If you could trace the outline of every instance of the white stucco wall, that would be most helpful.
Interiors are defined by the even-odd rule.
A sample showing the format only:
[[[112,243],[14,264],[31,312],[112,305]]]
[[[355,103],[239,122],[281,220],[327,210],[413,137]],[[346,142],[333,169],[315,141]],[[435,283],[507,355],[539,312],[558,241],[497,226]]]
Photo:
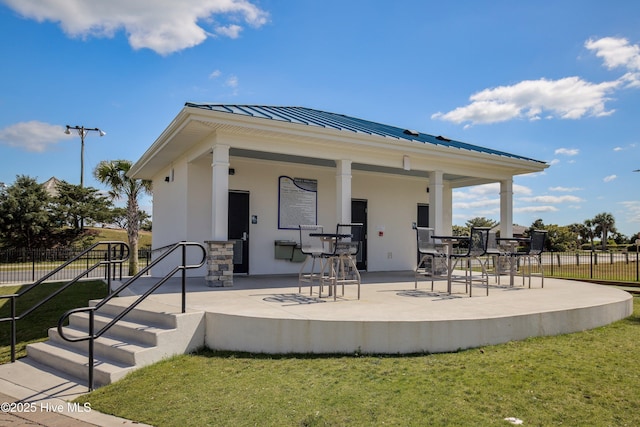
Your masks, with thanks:
[[[274,254],[274,241],[279,240],[299,241],[298,231],[278,229],[278,199],[279,177],[283,175],[298,178],[315,179],[318,184],[318,223],[324,225],[326,231],[334,231],[336,222],[336,169],[332,168],[236,157],[231,156],[229,165],[236,172],[229,177],[229,190],[249,192],[250,214],[257,216],[257,223],[249,226],[250,274],[289,274],[298,272],[301,264],[283,260],[276,260]],[[417,219],[417,205],[429,203],[427,188],[429,184],[427,179],[406,177],[353,170],[352,175],[352,199],[366,200],[368,209],[368,271],[408,270],[415,268],[416,254],[415,232],[411,226]],[[211,239],[212,228],[211,221],[211,161],[208,155],[189,162],[187,154],[173,163],[173,180],[165,183],[165,176],[171,176],[171,169],[164,170],[154,178],[154,221],[153,248],[184,240],[203,242]],[[451,224],[451,190],[445,189],[445,224]],[[190,272],[190,275],[203,275],[205,270]],[[158,269],[153,272],[158,275],[163,272]]]

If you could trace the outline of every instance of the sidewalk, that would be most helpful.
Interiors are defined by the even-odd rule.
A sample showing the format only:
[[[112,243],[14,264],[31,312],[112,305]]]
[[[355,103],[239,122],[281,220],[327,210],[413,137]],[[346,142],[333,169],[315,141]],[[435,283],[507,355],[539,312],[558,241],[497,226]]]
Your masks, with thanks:
[[[59,427],[95,427],[96,425],[66,416],[48,409],[46,406],[41,407],[37,404],[28,404],[24,405],[20,404],[12,405],[17,399],[0,392],[0,404],[3,408],[0,412],[0,425],[10,427],[17,426],[36,426]]]
[[[123,427],[135,425],[141,427],[146,425],[121,418],[101,413],[88,406],[77,405],[71,402],[74,398],[87,393],[86,384],[79,384],[74,380],[60,373],[29,361],[25,358],[12,363],[0,365],[0,422],[0,426],[6,427],[21,426],[74,427]]]

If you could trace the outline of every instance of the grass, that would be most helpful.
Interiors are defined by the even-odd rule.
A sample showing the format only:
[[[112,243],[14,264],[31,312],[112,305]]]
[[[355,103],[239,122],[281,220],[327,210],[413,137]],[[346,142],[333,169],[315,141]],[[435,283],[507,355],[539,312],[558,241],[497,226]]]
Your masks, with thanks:
[[[101,241],[120,241],[128,243],[128,238],[126,230],[122,229],[98,228],[94,228],[86,227],[96,231],[98,234],[91,242],[92,244]],[[139,248],[151,247],[152,233],[150,232],[141,230],[139,233]]]
[[[23,319],[17,322],[17,332],[16,357],[26,357],[26,344],[46,340],[48,329],[56,326],[61,315],[69,309],[87,306],[90,299],[104,298],[107,294],[105,282],[98,280],[78,282],[62,292],[53,299]],[[44,283],[28,292],[17,300],[16,313],[19,315],[61,287],[65,283]],[[10,361],[10,322],[0,323],[0,363],[6,363]],[[8,299],[0,299],[0,318],[8,317],[10,313],[10,304]],[[2,286],[0,291],[3,295],[20,292],[23,287],[19,286]]]
[[[523,420],[524,425],[640,426],[640,370],[637,363],[640,338],[640,299],[634,298],[634,315],[626,319],[594,330],[560,336],[535,338],[522,341],[446,354],[401,356],[343,355],[290,355],[276,356],[213,352],[204,350],[196,354],[174,357],[135,372],[118,382],[80,398],[78,402],[90,402],[93,409],[157,426],[290,426],[379,425],[418,426],[427,425],[510,425],[504,418],[513,417]]]

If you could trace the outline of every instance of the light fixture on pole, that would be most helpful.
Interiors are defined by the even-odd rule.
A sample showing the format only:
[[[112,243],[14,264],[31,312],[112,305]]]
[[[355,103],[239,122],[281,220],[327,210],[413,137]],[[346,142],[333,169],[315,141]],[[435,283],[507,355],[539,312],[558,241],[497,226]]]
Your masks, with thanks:
[[[84,175],[84,139],[86,135],[89,131],[93,131],[98,132],[100,137],[107,135],[105,134],[107,133],[98,128],[86,128],[83,126],[72,126],[66,125],[65,134],[71,134],[71,130],[76,130],[81,138],[81,163],[80,182],[80,186],[83,187]]]

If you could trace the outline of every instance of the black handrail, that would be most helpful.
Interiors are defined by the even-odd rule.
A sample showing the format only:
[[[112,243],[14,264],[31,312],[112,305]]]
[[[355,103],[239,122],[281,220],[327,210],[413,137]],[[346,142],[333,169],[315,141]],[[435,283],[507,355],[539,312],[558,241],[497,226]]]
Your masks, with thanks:
[[[10,317],[0,318],[0,323],[10,321],[11,325],[10,337],[11,341],[11,363],[15,362],[16,344],[16,327],[17,321],[24,318],[52,299],[92,271],[103,265],[106,267],[107,285],[110,290],[111,286],[111,265],[120,264],[128,260],[130,253],[129,247],[126,243],[118,241],[102,241],[96,243],[50,272],[35,282],[25,289],[13,294],[0,295],[0,299],[10,299]],[[19,315],[16,315],[16,300],[41,284],[62,270],[83,257],[100,245],[107,245],[106,259],[102,259],[83,271],[70,281],[59,288],[42,300]],[[112,258],[112,251],[114,256],[120,255],[116,258]]]
[[[57,327],[60,337],[69,342],[74,342],[89,341],[88,352],[89,363],[88,382],[89,392],[94,389],[94,341],[101,336],[128,314],[145,299],[167,281],[180,270],[182,271],[182,313],[186,313],[186,270],[198,268],[202,267],[206,261],[207,253],[206,249],[201,243],[184,241],[174,244],[172,248],[156,259],[148,266],[143,269],[137,274],[133,276],[119,287],[111,294],[99,302],[94,306],[77,308],[68,311],[61,316]],[[172,253],[178,248],[182,248],[182,264],[175,267],[157,283],[149,289],[107,324],[98,331],[95,331],[94,322],[95,312],[107,303],[125,289]],[[66,321],[73,313],[89,312],[89,331],[87,335],[73,338],[68,337],[64,334],[63,326]],[[190,265],[186,264],[186,252],[188,246],[194,246],[199,247],[202,251],[202,258],[199,263]]]

